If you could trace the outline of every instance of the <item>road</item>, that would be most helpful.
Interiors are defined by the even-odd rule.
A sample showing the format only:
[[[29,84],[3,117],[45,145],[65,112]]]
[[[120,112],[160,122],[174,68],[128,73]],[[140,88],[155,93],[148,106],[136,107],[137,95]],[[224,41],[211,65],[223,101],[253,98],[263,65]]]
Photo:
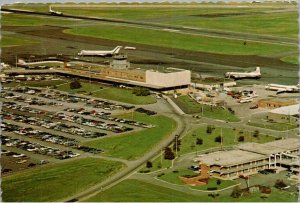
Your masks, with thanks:
[[[42,12],[37,12],[26,10],[11,9],[5,8],[1,8],[1,11],[5,11],[15,13],[19,13],[27,15],[50,16],[56,18],[62,18],[77,19],[95,21],[103,22],[122,25],[131,26],[142,28],[163,30],[166,29],[179,31],[180,33],[189,34],[200,35],[228,39],[243,40],[257,42],[276,44],[283,45],[298,46],[298,40],[290,38],[267,35],[247,33],[238,32],[203,28],[183,26],[170,25],[166,24],[145,22],[141,21],[134,21],[118,19],[103,18],[97,17],[93,17],[73,15],[66,14],[62,15],[57,15],[55,16],[48,13]]]

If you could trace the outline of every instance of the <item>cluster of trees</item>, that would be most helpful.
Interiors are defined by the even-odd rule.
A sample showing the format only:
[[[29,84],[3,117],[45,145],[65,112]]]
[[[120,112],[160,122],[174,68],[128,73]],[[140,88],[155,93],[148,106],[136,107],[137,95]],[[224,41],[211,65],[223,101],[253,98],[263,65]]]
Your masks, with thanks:
[[[78,89],[82,87],[81,83],[77,80],[73,80],[70,84],[70,89]]]
[[[170,147],[166,147],[164,151],[164,159],[171,160],[173,160],[175,158],[175,154],[174,153]]]
[[[146,88],[140,87],[135,87],[134,89],[133,87],[132,93],[136,95],[137,96],[146,96],[150,95],[150,90]]]

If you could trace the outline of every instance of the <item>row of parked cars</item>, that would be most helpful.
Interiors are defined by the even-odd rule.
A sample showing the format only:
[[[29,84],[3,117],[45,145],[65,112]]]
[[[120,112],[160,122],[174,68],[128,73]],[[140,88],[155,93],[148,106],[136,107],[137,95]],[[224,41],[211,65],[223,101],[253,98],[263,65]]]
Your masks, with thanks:
[[[14,93],[12,92],[8,92],[4,90],[1,94],[1,97],[7,99],[12,99],[14,101],[23,102],[28,104],[29,105],[34,105],[43,106],[47,105],[56,106],[62,106],[62,103],[54,102],[46,102],[38,98],[33,98],[35,97],[29,98],[27,98],[19,94]]]
[[[83,115],[86,115],[98,118],[105,120],[107,120],[122,123],[130,125],[145,128],[149,128],[153,126],[149,125],[139,122],[131,120],[118,118],[114,117],[111,116],[111,113],[107,112],[100,112],[93,110],[87,110],[83,108],[67,108],[63,110],[65,111],[75,113]]]
[[[83,128],[71,125],[66,124],[61,122],[56,122],[49,119],[45,119],[34,117],[17,114],[14,113],[14,114],[6,112],[4,109],[3,114],[3,118],[7,120],[13,120],[17,122],[20,122],[32,125],[39,126],[49,129],[51,129],[75,135],[79,135],[85,138],[94,138],[101,137],[107,135],[106,133],[89,131]]]
[[[107,101],[106,101],[99,99],[93,99],[86,97],[75,95],[73,94],[63,93],[59,91],[53,90],[49,90],[40,88],[24,87],[16,87],[12,88],[6,88],[9,90],[17,92],[30,94],[33,93],[37,96],[49,99],[51,99],[64,102],[75,103],[81,102],[88,106],[96,108],[101,108],[105,110],[117,110],[115,109],[128,110],[134,108],[134,106],[128,105],[122,105]]]
[[[123,125],[118,125],[114,123],[105,123],[107,122],[92,119],[88,119],[78,115],[68,115],[63,112],[58,112],[52,116],[51,117],[61,120],[64,120],[75,123],[91,127],[93,127],[107,131],[111,131],[115,133],[121,133],[133,130],[134,129]]]
[[[61,145],[84,151],[85,152],[98,153],[102,152],[102,150],[88,147],[82,147],[76,139],[64,137],[65,136],[50,134],[52,133],[45,132],[28,127],[25,128],[17,125],[4,122],[2,122],[1,125],[1,129],[5,132],[13,132],[20,135],[26,136],[26,137],[38,139],[43,141]]]
[[[10,136],[1,135],[1,141],[2,145],[4,145],[8,147],[14,147],[31,152],[33,152],[39,154],[51,156],[57,159],[66,159],[76,157],[80,155],[80,154],[72,152],[73,151],[67,150],[60,150],[60,149],[42,145],[43,144],[38,143],[34,143],[16,138],[8,137]],[[21,154],[18,156],[23,157],[27,155]]]

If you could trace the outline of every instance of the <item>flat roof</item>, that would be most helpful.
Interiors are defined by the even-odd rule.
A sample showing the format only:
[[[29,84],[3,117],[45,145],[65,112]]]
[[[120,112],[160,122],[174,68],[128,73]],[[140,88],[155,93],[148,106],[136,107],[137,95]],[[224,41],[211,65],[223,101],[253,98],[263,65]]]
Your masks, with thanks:
[[[221,151],[210,153],[201,157],[200,161],[208,165],[212,165],[229,166],[238,164],[245,163],[263,158],[266,158],[266,156],[264,155],[246,151],[238,149],[234,149],[236,150],[222,151]]]
[[[274,109],[269,112],[271,113],[285,115],[299,115],[299,110],[300,104],[296,104],[294,105],[286,106]]]
[[[300,143],[298,138],[290,138],[286,139],[278,140],[275,141],[263,144],[255,143],[245,143],[238,146],[238,149],[261,154],[268,155],[283,152],[290,150],[298,149],[300,147]]]

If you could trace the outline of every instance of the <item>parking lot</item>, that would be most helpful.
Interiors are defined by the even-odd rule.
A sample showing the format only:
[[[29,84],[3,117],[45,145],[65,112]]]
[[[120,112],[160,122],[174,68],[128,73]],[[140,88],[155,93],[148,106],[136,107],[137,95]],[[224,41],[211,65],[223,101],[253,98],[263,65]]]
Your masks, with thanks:
[[[15,171],[22,170],[48,163],[58,162],[83,156],[89,156],[103,152],[103,150],[85,146],[81,146],[82,142],[103,138],[109,136],[117,136],[121,134],[153,127],[152,125],[147,124],[128,119],[119,118],[114,115],[136,111],[145,113],[149,115],[153,115],[157,112],[148,111],[142,108],[134,109],[135,106],[119,104],[113,102],[96,99],[86,96],[70,94],[46,88],[40,88],[21,86],[16,87],[4,87],[1,93],[2,108],[1,113],[3,121],[1,125],[3,133],[1,137],[3,148],[2,154],[5,158],[1,160],[5,165],[3,174],[9,174]]]

